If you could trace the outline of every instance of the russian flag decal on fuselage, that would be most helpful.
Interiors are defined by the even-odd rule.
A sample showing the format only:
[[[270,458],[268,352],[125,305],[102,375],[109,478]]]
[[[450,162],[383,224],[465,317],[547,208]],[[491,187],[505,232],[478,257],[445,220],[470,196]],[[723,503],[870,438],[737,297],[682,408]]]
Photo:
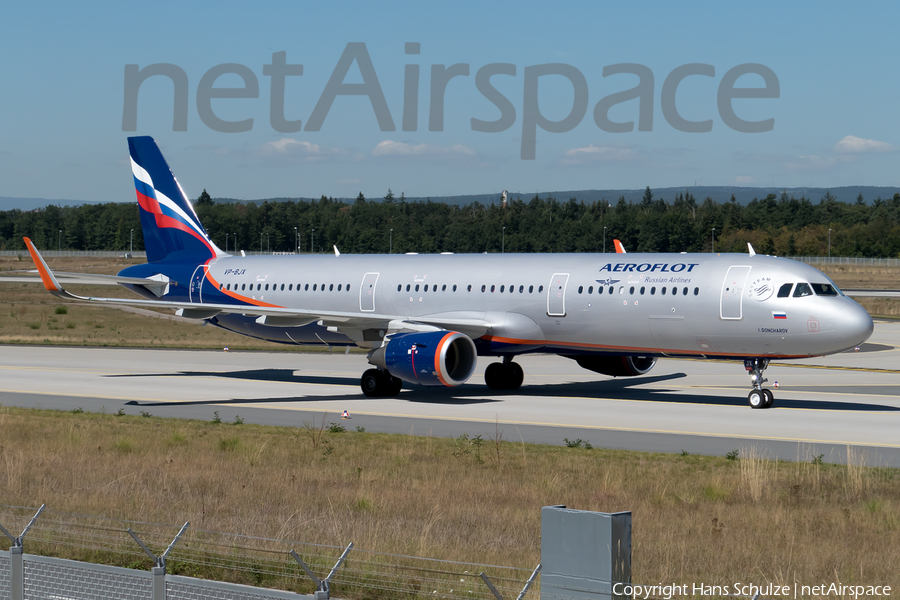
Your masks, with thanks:
[[[786,320],[787,316],[785,312],[775,311],[773,311],[772,314],[774,319],[779,320]]]

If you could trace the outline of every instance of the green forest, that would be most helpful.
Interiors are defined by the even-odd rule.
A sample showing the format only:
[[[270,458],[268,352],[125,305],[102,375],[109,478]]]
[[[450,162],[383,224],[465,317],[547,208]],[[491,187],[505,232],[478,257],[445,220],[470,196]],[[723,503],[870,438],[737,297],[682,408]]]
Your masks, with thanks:
[[[276,199],[258,203],[216,202],[205,192],[193,203],[203,225],[217,245],[223,249],[274,252],[331,252],[334,244],[343,253],[604,252],[614,252],[613,239],[618,238],[630,252],[744,252],[749,241],[757,252],[785,256],[847,256],[859,257],[900,257],[900,192],[888,199],[842,201],[828,193],[819,200],[772,194],[743,206],[734,201],[718,203],[709,198],[699,202],[688,192],[669,199],[655,197],[648,186],[640,203],[599,201],[592,203],[552,198],[511,199],[506,206],[475,203],[459,207],[435,202],[408,202],[389,193],[373,202],[360,195],[352,204],[323,196],[317,200]],[[40,249],[96,250],[144,250],[137,204],[112,203],[71,207],[50,206],[32,211],[0,211],[0,250],[24,250],[23,236],[29,236]]]

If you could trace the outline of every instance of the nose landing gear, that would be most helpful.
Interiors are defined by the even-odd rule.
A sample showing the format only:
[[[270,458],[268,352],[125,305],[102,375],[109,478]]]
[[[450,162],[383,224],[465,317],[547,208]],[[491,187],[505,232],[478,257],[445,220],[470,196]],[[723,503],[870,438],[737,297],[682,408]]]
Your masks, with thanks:
[[[752,409],[770,408],[774,402],[774,395],[771,390],[762,388],[762,384],[768,381],[762,376],[769,363],[769,359],[763,358],[755,358],[753,359],[745,359],[744,364],[746,370],[750,373],[752,385],[754,389],[748,394],[748,403]]]

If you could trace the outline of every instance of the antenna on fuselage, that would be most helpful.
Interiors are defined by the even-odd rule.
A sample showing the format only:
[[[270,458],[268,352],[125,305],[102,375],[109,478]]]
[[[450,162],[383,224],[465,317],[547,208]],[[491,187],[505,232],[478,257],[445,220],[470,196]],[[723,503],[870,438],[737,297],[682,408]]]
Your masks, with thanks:
[[[747,242],[749,254],[750,256],[754,256],[757,254],[756,253],[751,243]]]

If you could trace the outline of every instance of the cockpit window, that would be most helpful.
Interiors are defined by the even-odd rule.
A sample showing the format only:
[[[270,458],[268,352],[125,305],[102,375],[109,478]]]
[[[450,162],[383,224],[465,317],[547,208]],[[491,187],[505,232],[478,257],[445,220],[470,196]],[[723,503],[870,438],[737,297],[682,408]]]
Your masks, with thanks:
[[[805,283],[798,283],[793,293],[793,297],[804,297],[813,295],[812,289],[811,289],[809,284]]]
[[[790,293],[794,283],[786,283],[781,286],[777,294],[777,298],[785,298],[790,296]]]
[[[817,296],[838,296],[839,294],[837,290],[833,285],[825,283],[815,283],[811,284],[814,291]]]

